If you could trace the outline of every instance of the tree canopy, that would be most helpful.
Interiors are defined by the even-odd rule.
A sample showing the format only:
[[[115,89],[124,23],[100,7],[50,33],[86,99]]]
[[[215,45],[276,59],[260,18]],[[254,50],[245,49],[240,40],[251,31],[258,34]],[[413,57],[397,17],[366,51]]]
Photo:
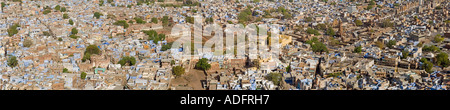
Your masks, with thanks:
[[[357,26],[362,26],[363,24],[364,23],[360,20],[355,20],[356,27]]]
[[[23,43],[23,46],[26,47],[30,47],[33,43],[30,39],[25,39]]]
[[[98,19],[101,18],[99,17],[103,15],[102,14],[98,12],[94,12],[94,17]]]
[[[359,53],[362,52],[362,47],[360,46],[357,47],[356,46],[353,52],[355,53]]]
[[[141,24],[145,24],[147,22],[145,21],[141,18],[137,17],[136,17],[133,19],[137,22],[135,23]],[[152,18],[152,20],[153,20],[153,19]]]
[[[152,17],[154,18],[151,18],[151,22],[156,24],[157,22],[158,24],[158,19],[156,17]]]
[[[321,42],[315,42],[317,43],[313,43],[312,47],[311,45],[313,52],[328,52],[328,50],[326,46],[326,45]]]
[[[435,43],[439,43],[445,40],[444,39],[440,34],[439,34],[438,34],[434,37],[434,41]]]
[[[310,44],[313,52],[328,52],[328,50],[326,46],[326,45],[319,41],[320,40],[316,37],[313,37],[312,39],[305,42],[306,44]]]
[[[147,36],[148,34],[148,38],[146,39],[151,40],[153,40],[153,43],[157,44],[159,41],[165,40],[166,35],[161,33],[162,34],[158,34],[155,30],[150,30],[148,31],[143,31]]]
[[[8,61],[7,59],[7,64],[8,66],[13,68],[18,65],[18,61],[16,57],[14,56],[9,56]]]
[[[439,52],[440,50],[440,48],[436,46],[433,45],[429,46],[425,45],[422,49],[423,51],[428,52]]]
[[[326,34],[330,36],[334,36],[335,34],[335,32],[332,27],[329,27],[327,31],[326,30]]]
[[[308,28],[306,32],[309,34],[320,35],[322,34],[318,33],[320,32],[312,28]]]
[[[86,49],[84,53],[96,54],[100,54],[100,49],[95,45],[89,45]]]
[[[204,58],[201,59],[197,62],[195,68],[197,69],[204,70],[208,70],[212,67],[211,66],[208,62],[208,59]]]
[[[409,51],[405,50],[403,50],[402,53],[401,59],[404,59],[408,57],[409,55]]]
[[[387,47],[392,48],[393,48],[394,45],[396,45],[396,41],[395,40],[391,40],[387,43]]]
[[[11,26],[7,29],[8,35],[8,36],[12,36],[18,33],[18,32],[17,28],[21,26],[18,24],[13,24],[15,25]]]
[[[63,15],[63,19],[68,19],[69,17],[67,13],[64,13]]]
[[[100,54],[100,50],[97,46],[93,45],[89,45],[86,49],[84,53],[84,55],[82,59],[82,62],[85,62],[87,60],[91,60],[90,57],[91,59],[91,55],[96,54]]]
[[[420,62],[424,63],[422,64],[422,68],[425,69],[426,72],[431,73],[432,71],[433,63],[429,62],[426,58],[422,58],[421,60],[420,58]]]
[[[129,27],[129,24],[124,20],[118,20],[120,21],[115,21],[117,22],[113,23],[114,25],[123,26],[124,29],[125,27],[125,29]]]
[[[82,72],[80,75],[81,80],[82,79],[85,79],[87,74],[88,73]]]
[[[179,76],[180,76],[185,73],[185,69],[183,67],[179,66],[174,66],[172,69],[172,73],[178,77]]]
[[[69,70],[67,68],[63,68],[63,73],[69,73]]]
[[[447,67],[450,65],[450,62],[448,58],[448,54],[443,52],[440,53],[435,57],[436,61],[436,63],[438,66]]]
[[[281,75],[280,73],[271,73],[267,74],[267,76],[265,78],[270,81],[272,81],[275,85],[279,85],[281,81],[282,76]]]
[[[386,20],[384,20],[381,25],[381,27],[385,28],[389,27],[393,27],[394,25],[394,23],[390,23],[392,22],[388,19]]]
[[[169,24],[169,17],[167,16],[163,16],[163,18],[161,19],[163,26],[168,26]]]
[[[136,64],[136,60],[135,57],[131,56],[126,56],[122,58],[118,63],[119,64],[122,66],[128,65],[129,66],[135,65]]]
[[[76,35],[78,32],[79,31],[75,28],[72,28],[71,33],[72,34]]]
[[[74,23],[72,19],[69,19],[69,23],[70,25],[74,25]]]

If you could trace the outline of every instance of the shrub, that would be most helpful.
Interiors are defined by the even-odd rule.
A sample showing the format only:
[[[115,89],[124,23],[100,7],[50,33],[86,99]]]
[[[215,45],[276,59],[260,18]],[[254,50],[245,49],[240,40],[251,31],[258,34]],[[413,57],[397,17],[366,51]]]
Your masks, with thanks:
[[[136,61],[135,57],[130,56],[126,56],[122,58],[118,63],[122,66],[124,66],[128,64],[128,66],[130,66],[135,65]]]
[[[16,57],[14,56],[10,56],[7,61],[7,65],[13,68],[18,65],[18,61]]]
[[[33,42],[31,40],[27,39],[25,39],[23,43],[23,46],[26,47],[30,47],[31,46]]]

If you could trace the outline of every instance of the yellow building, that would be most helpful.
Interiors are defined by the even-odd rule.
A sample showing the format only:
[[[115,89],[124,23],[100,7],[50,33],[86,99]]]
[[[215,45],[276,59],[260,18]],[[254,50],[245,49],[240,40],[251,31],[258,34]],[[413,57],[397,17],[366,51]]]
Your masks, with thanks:
[[[279,35],[279,42],[283,47],[286,46],[286,45],[291,43],[292,41],[292,36],[286,35]]]

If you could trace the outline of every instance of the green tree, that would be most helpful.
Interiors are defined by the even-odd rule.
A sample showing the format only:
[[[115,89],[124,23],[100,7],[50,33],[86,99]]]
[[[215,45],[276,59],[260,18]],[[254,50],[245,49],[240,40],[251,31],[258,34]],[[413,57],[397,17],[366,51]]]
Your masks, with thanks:
[[[54,10],[55,8],[55,10],[60,11],[61,9],[60,5],[56,5],[58,6],[55,6]]]
[[[169,24],[169,17],[167,16],[163,16],[163,18],[161,19],[163,26],[168,26]]]
[[[335,32],[332,27],[329,27],[326,33],[326,34],[330,36],[334,36],[335,34]]]
[[[394,7],[397,7],[401,5],[398,3],[394,3]]]
[[[175,65],[175,61],[173,60],[171,60],[171,65]]]
[[[328,40],[329,43],[328,44],[332,46],[338,46],[340,43],[341,42],[333,37],[329,37],[329,42]]]
[[[328,52],[328,50],[326,46],[326,45],[321,42],[316,42],[318,43],[315,43],[311,46],[314,53],[315,52]]]
[[[125,27],[125,29],[129,27],[129,24],[124,20],[118,20],[120,21],[115,21],[117,22],[113,23],[114,25],[123,26],[124,29]]]
[[[82,79],[85,79],[87,74],[88,73],[82,72],[80,75],[81,80]]]
[[[313,37],[313,38],[305,42],[306,44],[310,44],[311,45],[314,43],[319,42],[319,39],[317,37]]]
[[[409,51],[405,50],[402,51],[402,55],[401,59],[404,59],[408,57],[409,53]]]
[[[373,0],[371,0],[369,3],[369,5],[376,5],[375,1]]]
[[[165,39],[165,34],[159,34],[155,31],[154,30],[151,30],[147,31],[142,31],[149,36],[148,37],[147,39],[149,40],[153,40],[153,43],[157,44],[158,42]]]
[[[151,22],[155,24],[158,23],[158,19],[155,17],[154,16],[151,20]]]
[[[4,2],[1,2],[1,8],[3,9],[6,5]]]
[[[279,85],[281,81],[282,77],[280,73],[271,73],[267,74],[267,76],[265,78],[270,81],[272,81],[275,85]]]
[[[99,55],[97,54],[100,54],[100,50],[97,46],[93,45],[89,45],[86,49],[84,53],[84,55],[82,59],[82,62],[85,62],[87,60],[91,60],[90,57],[91,59],[91,55],[95,54]]]
[[[362,48],[363,47],[359,46],[355,48],[353,52],[355,53],[359,53],[362,52]]]
[[[75,28],[72,28],[71,33],[71,34],[76,35],[78,32],[79,31]]]
[[[63,19],[68,19],[69,17],[67,13],[63,14]]]
[[[381,27],[385,28],[389,27],[393,27],[394,25],[394,23],[390,23],[392,22],[388,19],[387,19],[382,22]]]
[[[421,42],[420,41],[417,45],[417,47],[420,47],[418,48],[423,47],[423,43]]]
[[[194,24],[194,17],[186,17],[185,20],[188,24],[189,23]]]
[[[86,49],[84,53],[86,54],[87,53],[94,54],[98,54],[96,55],[100,54],[100,49],[95,45],[89,45]]]
[[[445,39],[439,34],[437,34],[434,38],[434,42],[437,43],[439,43],[443,41]]]
[[[94,12],[94,17],[98,19],[101,18],[99,17],[103,15],[102,14],[98,12]]]
[[[13,24],[15,25],[11,26],[7,29],[8,35],[8,36],[12,36],[18,33],[18,32],[17,28],[21,26],[18,24]]]
[[[137,22],[135,23],[144,24],[147,22],[142,19],[143,18],[136,17],[133,19]]]
[[[287,73],[290,73],[291,71],[291,65],[290,64],[285,68]]]
[[[239,23],[244,24],[248,23],[246,22],[249,21],[249,15],[247,13],[243,12],[241,12],[240,14],[239,12],[238,19]]]
[[[69,73],[68,69],[67,68],[63,68],[63,73]]]
[[[319,30],[326,30],[327,29],[326,26],[327,28],[326,24],[322,23],[319,24],[315,27]],[[331,27],[331,26],[330,25],[330,27]]]
[[[195,68],[197,69],[204,70],[205,71],[210,69],[211,67],[211,66],[207,61],[209,60],[205,58],[203,58],[199,60],[196,64]]]
[[[355,24],[358,26],[362,26],[363,24],[364,23],[360,20],[355,20]]]
[[[82,62],[85,62],[87,60],[91,60],[90,57],[91,59],[91,54],[89,53],[85,53],[82,59]]]
[[[51,10],[49,9],[47,9],[43,11],[44,16],[45,15],[51,13]]]
[[[320,35],[322,34],[318,33],[320,32],[316,30],[311,28],[308,28],[306,32],[309,34]]]
[[[440,53],[435,57],[436,61],[436,63],[438,66],[447,67],[450,65],[450,62],[448,58],[448,54],[443,52]]]
[[[170,49],[172,46],[173,42],[169,43],[167,43],[167,44],[162,46],[161,49],[161,51],[165,51]]]
[[[432,70],[433,64],[426,59],[427,58],[422,58],[421,60],[420,58],[420,62],[424,63],[421,65],[423,69],[425,69],[426,72],[430,73],[434,72]]]
[[[366,9],[367,10],[369,10],[373,8],[373,5],[368,5]]]
[[[63,6],[60,11],[63,12],[67,11],[66,10],[65,6],[64,8]]]
[[[425,45],[427,46],[425,46],[421,49],[426,52],[438,52],[441,50],[439,48],[433,45],[429,46]]]
[[[8,61],[7,59],[7,64],[8,66],[13,68],[17,66],[18,65],[18,61],[16,57],[14,56],[9,56]]]
[[[74,23],[72,19],[69,19],[69,23],[70,25],[74,25]]]
[[[185,69],[183,67],[179,66],[175,66],[172,68],[172,72],[175,76],[176,74],[176,77],[178,77],[185,73]]]
[[[47,31],[43,31],[43,36],[51,36],[51,34]]]
[[[80,36],[77,36],[72,34],[68,37],[75,39],[76,39]]]
[[[396,45],[396,41],[395,40],[391,40],[387,43],[387,47],[392,48],[393,48],[394,45]]]
[[[31,40],[27,39],[25,39],[23,43],[23,46],[26,47],[30,47],[33,43]]]
[[[128,65],[129,66],[135,65],[136,64],[136,60],[135,57],[131,56],[126,56],[122,58],[118,63],[119,64],[122,66]]]

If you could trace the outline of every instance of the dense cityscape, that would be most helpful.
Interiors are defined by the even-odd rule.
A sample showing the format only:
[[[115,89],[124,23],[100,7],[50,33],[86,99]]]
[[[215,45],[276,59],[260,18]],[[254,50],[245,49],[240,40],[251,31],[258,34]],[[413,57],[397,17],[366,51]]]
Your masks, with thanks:
[[[445,0],[5,0],[1,1],[0,36],[0,90],[446,90],[450,88],[450,63],[449,59],[450,39],[450,0]],[[192,46],[188,48],[176,45],[182,33],[174,33],[173,29],[179,25],[191,26],[185,30],[197,30],[191,27],[198,27],[197,22],[201,22],[200,27],[210,28],[206,25],[214,24],[220,27],[239,24],[250,28],[252,24],[269,27],[278,26],[275,31],[269,31],[266,35],[258,34],[258,50],[255,55],[250,52],[253,44],[248,42],[249,35],[241,36],[247,43],[240,45],[220,45],[214,41],[212,47],[223,47],[223,50],[214,49],[210,51]],[[199,35],[202,42],[192,43],[202,45],[211,44],[212,35],[222,32],[196,33],[192,31],[188,37]],[[194,54],[188,58],[175,57],[188,52]],[[273,46],[264,50],[261,45]],[[271,52],[276,48],[280,49],[275,53]],[[245,54],[237,54],[241,49]],[[257,27],[258,32],[265,28]],[[218,52],[226,55],[213,55]]]

